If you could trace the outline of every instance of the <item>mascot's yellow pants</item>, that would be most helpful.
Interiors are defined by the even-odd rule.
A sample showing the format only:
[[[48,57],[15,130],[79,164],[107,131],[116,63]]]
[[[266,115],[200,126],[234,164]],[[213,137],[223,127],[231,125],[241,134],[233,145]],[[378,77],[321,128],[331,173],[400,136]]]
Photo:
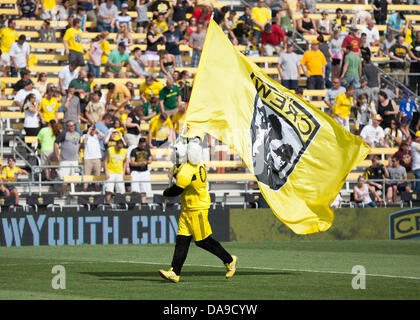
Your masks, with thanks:
[[[205,239],[212,234],[211,226],[208,220],[208,209],[202,210],[182,210],[178,224],[178,235],[187,236],[193,236],[194,242],[200,241]]]

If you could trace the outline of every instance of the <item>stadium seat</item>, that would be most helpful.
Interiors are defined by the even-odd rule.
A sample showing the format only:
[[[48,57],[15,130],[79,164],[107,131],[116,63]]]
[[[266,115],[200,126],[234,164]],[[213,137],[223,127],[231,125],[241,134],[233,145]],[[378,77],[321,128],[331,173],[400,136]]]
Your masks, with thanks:
[[[116,205],[123,206],[127,209],[125,210],[130,210],[134,208],[136,205],[141,203],[141,195],[138,193],[128,193],[126,194],[115,194],[114,199],[114,204]]]
[[[14,195],[10,196],[0,196],[0,212],[4,210],[6,210],[12,206],[16,205],[15,204],[16,199]]]
[[[259,201],[259,196],[258,194],[250,193],[245,193],[244,196],[244,208],[245,210],[248,206],[251,208],[258,208],[259,206],[258,199]]]
[[[91,210],[95,210],[99,205],[103,205],[105,201],[105,199],[104,195],[79,195],[77,200],[79,205],[81,205],[86,206],[89,211]]]
[[[34,207],[35,211],[38,212],[38,209],[44,209],[48,207],[46,206],[53,205],[54,205],[54,196],[50,194],[44,194],[42,195],[30,195],[26,197],[26,202],[28,206],[30,206]]]
[[[180,204],[180,200],[179,196],[170,198],[165,201],[165,199],[163,195],[161,194],[154,194],[153,197],[153,204],[155,209],[157,205],[158,206],[162,207],[163,211],[164,211],[169,207],[175,207],[179,210],[181,208]]]

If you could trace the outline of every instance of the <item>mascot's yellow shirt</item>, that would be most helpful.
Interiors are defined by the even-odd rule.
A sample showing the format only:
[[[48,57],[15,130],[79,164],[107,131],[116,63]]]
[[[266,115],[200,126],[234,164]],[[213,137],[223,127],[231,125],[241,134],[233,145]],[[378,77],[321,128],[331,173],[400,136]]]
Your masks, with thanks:
[[[182,164],[175,170],[174,175],[176,179],[176,185],[184,189],[184,190],[180,197],[181,201],[182,210],[199,210],[208,209],[211,203],[210,196],[207,187],[207,169],[204,163],[200,162],[198,165],[194,165],[187,163]]]

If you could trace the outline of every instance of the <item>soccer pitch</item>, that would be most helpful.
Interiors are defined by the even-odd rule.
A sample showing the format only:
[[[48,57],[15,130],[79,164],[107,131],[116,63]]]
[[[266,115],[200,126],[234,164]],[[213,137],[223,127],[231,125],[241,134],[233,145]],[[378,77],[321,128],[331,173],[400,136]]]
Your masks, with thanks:
[[[20,247],[0,248],[0,299],[80,299],[197,300],[222,300],[337,299],[420,299],[420,241],[411,240],[397,241],[323,241],[319,240],[253,243],[233,242],[223,243],[227,250],[239,257],[237,273],[231,280],[224,279],[225,268],[217,258],[192,244],[179,283],[169,283],[158,276],[157,269],[169,269],[174,245],[101,245]],[[65,289],[53,289],[52,281],[56,274],[51,271],[55,265],[63,265],[65,273]],[[352,273],[353,266],[363,266],[366,273],[364,280],[365,289],[354,289],[352,283],[362,284],[361,274]]]

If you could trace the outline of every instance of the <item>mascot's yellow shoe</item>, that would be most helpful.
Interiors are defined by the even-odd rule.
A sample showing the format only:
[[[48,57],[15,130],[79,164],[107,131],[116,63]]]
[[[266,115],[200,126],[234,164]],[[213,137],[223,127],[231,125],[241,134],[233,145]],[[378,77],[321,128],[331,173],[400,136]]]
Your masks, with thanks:
[[[171,268],[167,271],[163,270],[159,270],[158,272],[161,277],[172,282],[177,283],[179,282],[180,278],[180,276],[176,275],[172,268]]]
[[[237,256],[232,255],[232,257],[233,261],[230,263],[226,263],[225,265],[227,270],[226,274],[226,278],[232,278],[236,271],[237,260],[238,260]]]

